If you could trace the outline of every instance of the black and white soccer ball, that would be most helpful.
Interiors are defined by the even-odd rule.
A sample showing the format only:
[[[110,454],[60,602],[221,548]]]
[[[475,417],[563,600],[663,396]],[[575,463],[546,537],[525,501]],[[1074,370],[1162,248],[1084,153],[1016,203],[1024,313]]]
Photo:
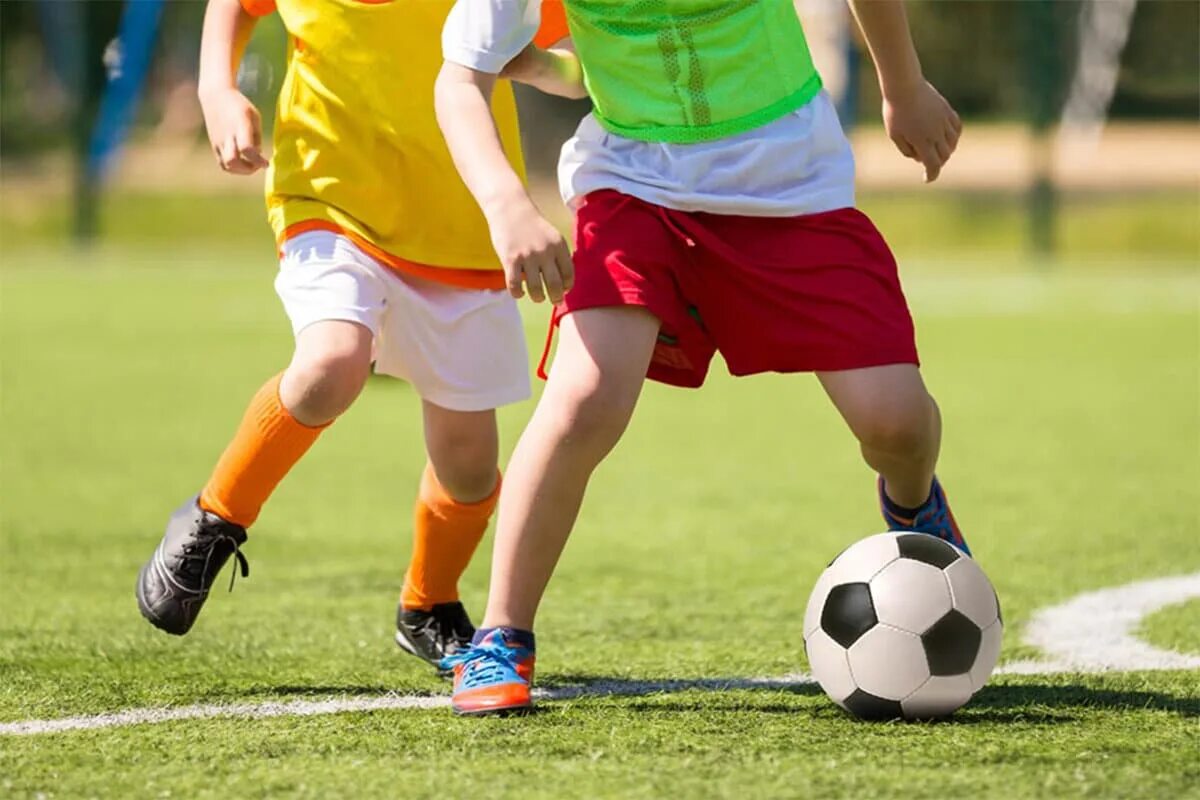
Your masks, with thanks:
[[[924,533],[884,533],[865,538],[840,553],[819,578],[808,602],[804,623],[806,651],[814,677],[832,701],[862,719],[926,719],[947,716],[967,702],[988,680],[999,656],[1003,627],[998,600],[990,581],[976,562],[947,542]]]

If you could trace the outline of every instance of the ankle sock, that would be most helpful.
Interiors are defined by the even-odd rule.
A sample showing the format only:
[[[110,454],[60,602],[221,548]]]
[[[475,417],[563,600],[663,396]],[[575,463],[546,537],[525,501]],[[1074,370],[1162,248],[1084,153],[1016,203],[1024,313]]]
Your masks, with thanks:
[[[922,512],[928,508],[933,499],[934,492],[932,485],[928,497],[921,505],[915,508],[908,508],[895,503],[888,495],[886,491],[886,485],[884,485],[881,495],[883,505],[889,514],[898,517],[909,520],[913,520]]]
[[[506,626],[498,627],[478,628],[472,640],[472,644],[478,644],[489,634],[496,630],[500,630],[506,642],[520,646],[532,651],[537,650],[534,632]]]

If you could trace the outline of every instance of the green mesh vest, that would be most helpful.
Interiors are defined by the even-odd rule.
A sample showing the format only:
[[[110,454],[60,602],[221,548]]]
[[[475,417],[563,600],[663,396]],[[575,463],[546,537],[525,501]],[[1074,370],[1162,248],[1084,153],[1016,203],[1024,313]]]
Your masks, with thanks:
[[[568,21],[598,120],[606,129],[629,138],[648,141],[690,143],[726,137],[766,124],[806,104],[822,88],[791,0],[565,0]]]

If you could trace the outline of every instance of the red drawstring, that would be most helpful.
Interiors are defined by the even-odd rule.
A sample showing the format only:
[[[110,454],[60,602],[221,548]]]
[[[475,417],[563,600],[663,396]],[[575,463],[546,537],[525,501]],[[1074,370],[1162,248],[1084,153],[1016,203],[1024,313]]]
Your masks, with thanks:
[[[685,242],[688,247],[695,247],[696,243],[688,234],[672,217],[668,209],[656,205],[652,206],[668,228]]]
[[[537,367],[536,373],[538,378],[544,380],[548,380],[548,374],[545,368],[550,355],[555,330],[560,320],[559,310],[556,307],[552,313],[552,317],[549,324],[543,352]]]
[[[557,306],[553,312],[548,329],[543,351],[536,370],[537,377],[543,380],[549,379],[546,368],[552,348],[555,330],[559,325],[562,316]],[[666,227],[681,239],[690,249],[697,246],[695,241],[672,217],[669,209],[652,204],[647,204],[659,215]],[[632,202],[635,198],[628,196],[621,196],[621,203]]]

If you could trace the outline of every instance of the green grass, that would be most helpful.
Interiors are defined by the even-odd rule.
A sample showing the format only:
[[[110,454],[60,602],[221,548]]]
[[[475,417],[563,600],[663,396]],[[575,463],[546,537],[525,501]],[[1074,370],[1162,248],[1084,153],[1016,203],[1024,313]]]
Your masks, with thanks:
[[[1163,609],[1145,620],[1141,630],[1143,638],[1160,647],[1181,652],[1200,654],[1200,600],[1194,600]]]
[[[422,462],[417,400],[403,384],[378,378],[284,483],[252,533],[252,577],[215,596],[194,633],[177,640],[153,631],[137,614],[132,589],[136,569],[155,545],[166,513],[201,484],[254,389],[287,361],[289,330],[273,293],[270,243],[241,247],[236,230],[215,252],[193,245],[106,249],[85,256],[6,246],[0,301],[0,721],[89,714],[134,707],[445,691],[445,685],[394,651],[390,618],[408,550],[407,512]],[[683,692],[551,702],[530,719],[454,720],[444,708],[257,720],[204,720],[20,738],[0,737],[0,794],[7,796],[504,796],[1200,797],[1195,751],[1200,715],[1196,672],[999,677],[951,722],[932,725],[852,723],[813,688]],[[1003,659],[1037,657],[1020,643],[1022,626],[1036,610],[1087,590],[1200,570],[1196,541],[1200,503],[1200,333],[1194,265],[1165,272],[1130,257],[1124,267],[1033,275],[974,262],[953,274],[915,262],[906,268],[929,383],[941,403],[947,427],[941,471],[978,556],[998,587],[1009,627]],[[798,625],[807,593],[825,562],[850,540],[878,529],[870,479],[847,433],[811,378],[772,376],[739,382],[716,373],[701,393],[649,386],[627,438],[600,471],[539,621],[542,682],[783,675],[806,668]],[[1196,604],[1152,617],[1148,635],[1161,646],[1195,649]],[[464,579],[465,599],[473,610],[483,605],[488,557],[484,552]],[[533,406],[527,402],[502,413],[503,439],[510,448]],[[529,313],[531,343],[540,343],[545,310]]]

